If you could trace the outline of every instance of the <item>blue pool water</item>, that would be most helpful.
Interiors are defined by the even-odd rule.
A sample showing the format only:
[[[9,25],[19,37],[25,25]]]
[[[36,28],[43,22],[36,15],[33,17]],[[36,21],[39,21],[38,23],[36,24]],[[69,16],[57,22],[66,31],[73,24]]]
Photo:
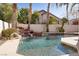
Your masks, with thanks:
[[[29,38],[21,39],[18,47],[17,53],[24,55],[28,55],[32,56],[36,55],[34,56],[57,56],[71,53],[72,52],[76,52],[71,48],[69,48],[62,45],[60,41],[63,36],[55,36],[52,38],[48,38],[47,36],[45,37],[33,38]]]

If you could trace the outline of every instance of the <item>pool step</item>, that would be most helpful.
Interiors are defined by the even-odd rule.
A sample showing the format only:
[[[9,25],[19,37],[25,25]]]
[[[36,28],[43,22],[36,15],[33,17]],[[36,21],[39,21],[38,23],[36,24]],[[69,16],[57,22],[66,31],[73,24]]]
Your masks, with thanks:
[[[53,47],[43,47],[45,48],[32,49],[27,50],[23,52],[24,51],[18,51],[18,53],[29,56],[59,56],[64,55],[66,54],[61,51]]]

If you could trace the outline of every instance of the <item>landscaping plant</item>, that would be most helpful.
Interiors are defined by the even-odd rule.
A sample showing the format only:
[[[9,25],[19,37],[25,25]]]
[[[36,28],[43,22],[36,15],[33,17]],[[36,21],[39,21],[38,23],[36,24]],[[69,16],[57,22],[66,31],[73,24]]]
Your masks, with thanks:
[[[9,29],[3,30],[1,34],[3,35],[1,36],[7,39],[10,39],[11,34],[18,31],[15,30],[17,29],[10,28]]]

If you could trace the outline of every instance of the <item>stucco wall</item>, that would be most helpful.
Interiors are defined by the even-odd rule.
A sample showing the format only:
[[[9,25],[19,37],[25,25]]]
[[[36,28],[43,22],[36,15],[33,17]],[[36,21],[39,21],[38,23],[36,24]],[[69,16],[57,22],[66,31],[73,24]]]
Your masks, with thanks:
[[[37,31],[38,32],[42,32],[46,31],[46,25],[44,24],[31,24],[30,26],[31,30]],[[79,25],[66,25],[64,26],[65,32],[75,32],[79,31]],[[49,31],[52,32],[57,32],[57,27],[58,27],[62,26],[58,24],[59,25],[49,25]],[[26,24],[20,24],[17,26],[23,26],[21,27],[27,28],[28,25]]]
[[[0,20],[0,34],[3,29],[3,21]],[[8,23],[6,22],[4,22],[5,28],[6,30],[8,27]],[[10,26],[11,28],[11,25]]]
[[[46,30],[46,25],[44,24],[31,24],[30,26],[31,30],[33,30],[39,32],[45,32]],[[65,32],[75,32],[79,31],[79,25],[66,25],[64,26]],[[52,32],[57,32],[57,29],[55,28],[62,26],[58,24],[59,25],[49,25],[49,31]],[[19,24],[17,25],[25,28],[29,27],[28,26],[28,24]],[[2,22],[0,19],[0,34],[2,30],[3,29]],[[5,22],[5,27],[7,30],[8,26],[8,23]]]
[[[75,32],[79,31],[78,26],[79,28],[79,25],[65,25],[64,28],[66,32]]]

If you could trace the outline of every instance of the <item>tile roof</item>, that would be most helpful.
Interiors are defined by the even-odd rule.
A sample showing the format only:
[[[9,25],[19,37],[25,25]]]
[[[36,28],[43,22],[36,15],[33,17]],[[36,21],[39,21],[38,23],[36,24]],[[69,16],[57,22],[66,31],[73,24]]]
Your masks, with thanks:
[[[43,15],[47,13],[47,11],[43,10],[38,11],[42,14],[40,15]],[[48,13],[53,16],[54,16],[58,19],[62,19],[58,17],[51,13]]]

